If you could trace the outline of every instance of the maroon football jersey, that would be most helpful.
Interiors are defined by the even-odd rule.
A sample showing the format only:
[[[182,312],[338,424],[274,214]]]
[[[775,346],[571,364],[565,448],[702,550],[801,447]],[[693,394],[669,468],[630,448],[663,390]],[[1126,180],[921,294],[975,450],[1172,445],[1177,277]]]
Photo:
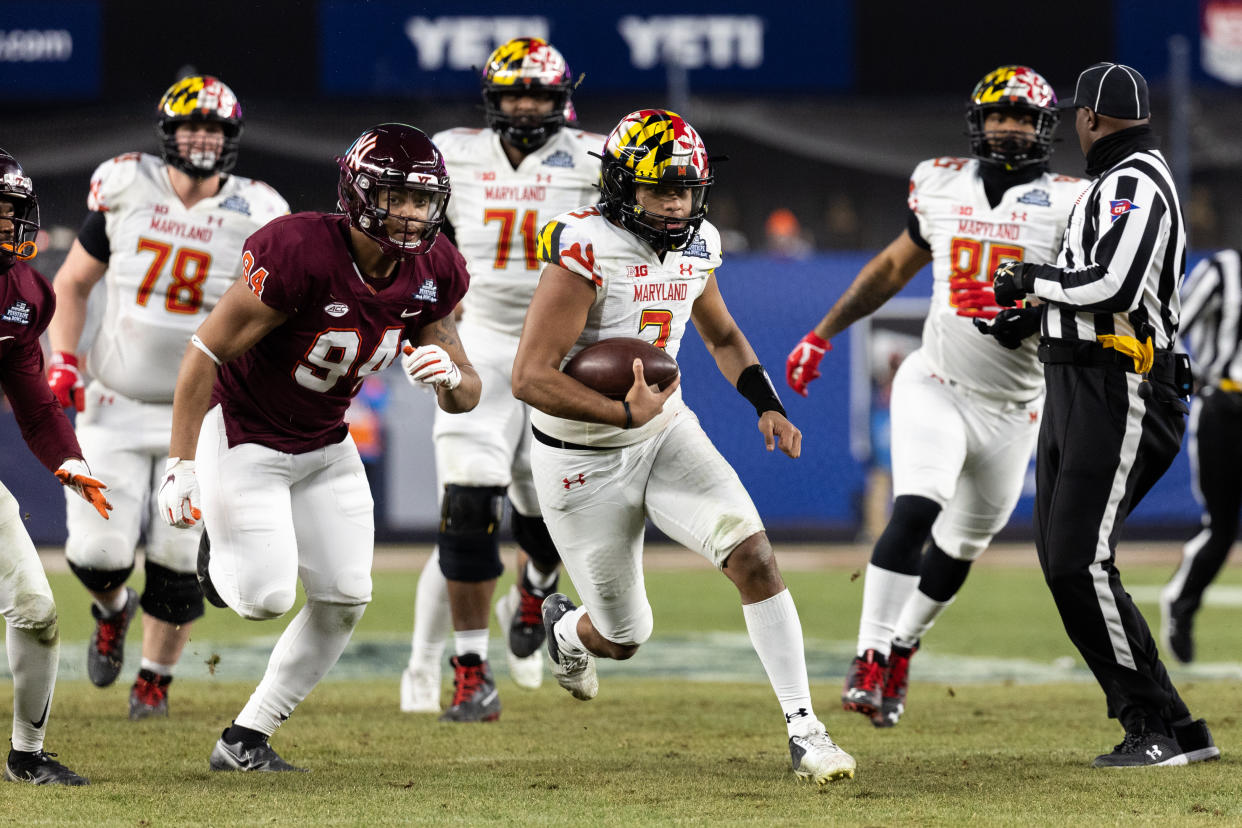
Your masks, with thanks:
[[[54,293],[46,279],[29,265],[18,261],[6,273],[0,273],[0,385],[9,401],[25,441],[42,464],[54,472],[66,458],[83,456],[67,417],[44,378],[44,362],[39,337],[49,324],[55,309]]]
[[[399,263],[392,276],[375,293],[358,272],[348,247],[349,217],[340,214],[300,213],[273,220],[245,241],[242,276],[253,293],[269,306],[290,316],[287,321],[267,334],[245,355],[221,367],[211,401],[221,403],[229,444],[255,443],[288,453],[301,453],[338,442],[346,437],[345,410],[366,377],[387,368],[399,355],[404,341],[416,342],[421,328],[451,313],[469,286],[463,257],[448,240],[440,236],[428,253]]]

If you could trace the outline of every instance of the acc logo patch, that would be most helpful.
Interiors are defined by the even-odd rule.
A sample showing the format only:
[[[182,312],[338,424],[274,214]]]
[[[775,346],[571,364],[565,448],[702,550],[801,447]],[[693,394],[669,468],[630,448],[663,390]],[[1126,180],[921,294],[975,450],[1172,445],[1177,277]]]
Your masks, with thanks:
[[[568,168],[574,168],[573,157],[567,152],[563,150],[558,150],[546,158],[542,163],[545,166]]]
[[[1140,209],[1142,208],[1128,199],[1110,200],[1110,211],[1111,221],[1114,222],[1126,213],[1134,209]]]
[[[330,316],[337,318],[341,317],[349,312],[349,306],[340,302],[333,302],[324,307],[324,312]]]
[[[1035,189],[1023,194],[1018,199],[1018,203],[1028,204],[1038,206],[1051,206],[1050,194],[1046,191],[1041,189]]]

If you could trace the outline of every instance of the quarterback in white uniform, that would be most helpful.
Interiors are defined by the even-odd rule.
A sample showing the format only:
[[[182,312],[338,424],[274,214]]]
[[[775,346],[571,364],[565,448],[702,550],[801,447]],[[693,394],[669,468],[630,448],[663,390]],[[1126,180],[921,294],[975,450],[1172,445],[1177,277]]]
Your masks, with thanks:
[[[167,688],[193,622],[204,610],[194,570],[201,528],[180,532],[155,519],[155,492],[162,481],[178,367],[190,336],[240,273],[243,240],[270,220],[289,211],[285,200],[264,183],[228,174],[236,159],[243,118],[236,97],[226,85],[211,76],[188,76],[168,88],[158,106],[158,130],[163,137],[162,158],[135,151],[104,162],[93,172],[88,197],[89,216],[53,282],[59,306],[48,332],[53,354],[48,380],[62,405],[77,407],[76,436],[100,473],[113,482],[114,517],[105,523],[94,510],[67,498],[68,539],[66,552],[70,567],[93,597],[92,613],[97,623],[88,652],[88,676],[98,687],[113,684],[122,668],[124,635],[140,603],[144,611],[142,666],[130,696],[130,718],[167,714]],[[106,284],[106,303],[102,322],[84,365],[79,364],[89,293],[102,278]],[[141,598],[125,584],[134,567],[135,546],[145,530],[145,587]]]
[[[640,360],[633,363],[634,382],[624,400],[610,399],[563,373],[559,368],[581,348],[605,338],[640,337],[676,356],[687,321],[693,321],[722,373],[754,407],[766,446],[797,458],[802,434],[790,423],[756,355],[726,308],[714,275],[721,260],[719,232],[704,220],[712,177],[705,146],[695,130],[674,112],[642,109],[623,118],[604,143],[600,203],[558,216],[540,231],[538,253],[546,265],[528,312],[513,370],[513,393],[532,406],[531,468],[548,529],[585,606],[576,607],[561,593],[550,594],[543,604],[548,650],[557,681],[579,699],[590,700],[599,691],[594,658],[630,659],[652,633],[653,617],[645,592],[641,562],[646,519],[717,566],[738,588],[748,631],[783,709],[794,772],[820,784],[854,775],[855,761],[831,741],[812,709],[800,622],[753,503],[729,463],[720,455],[682,400],[677,381],[658,393],[644,382]]]
[[[971,563],[1006,523],[1019,497],[1038,430],[1043,394],[1043,373],[1036,354],[1037,308],[998,309],[988,279],[996,265],[1007,260],[1046,262],[1055,260],[1072,202],[1085,186],[1081,180],[1046,170],[1057,119],[1055,94],[1045,80],[1026,66],[1003,66],[990,73],[975,87],[967,115],[975,158],[938,158],[919,163],[910,179],[908,228],[864,268],[849,289],[788,357],[788,383],[803,396],[832,337],[881,306],[929,262],[933,263],[933,293],[920,347],[903,362],[894,380],[891,407],[894,504],[891,519],[875,546],[867,570],[857,650],[842,696],[844,708],[868,715],[878,728],[895,725],[904,709],[909,661],[919,642],[964,583]]]
[[[496,613],[507,636],[506,654],[511,676],[521,687],[534,688],[541,684],[543,629],[540,613],[543,598],[555,589],[559,558],[544,526],[530,476],[528,406],[512,397],[510,384],[512,365],[526,312],[542,267],[536,256],[537,231],[554,216],[597,199],[598,151],[605,137],[565,126],[573,80],[567,64],[556,48],[537,38],[521,38],[504,43],[491,55],[483,74],[483,94],[489,129],[455,128],[433,135],[454,184],[448,211],[450,230],[470,272],[470,288],[460,308],[459,333],[483,381],[483,398],[473,411],[452,416],[436,411],[434,437],[443,521],[436,551],[425,567],[418,583],[411,657],[401,681],[401,708],[407,712],[439,712],[442,655],[450,622],[454,628],[455,694],[443,718],[449,721],[494,721],[501,709],[488,664],[488,613],[497,577],[502,571],[497,537],[506,493],[512,505],[511,524],[521,552],[515,585],[497,602]]]

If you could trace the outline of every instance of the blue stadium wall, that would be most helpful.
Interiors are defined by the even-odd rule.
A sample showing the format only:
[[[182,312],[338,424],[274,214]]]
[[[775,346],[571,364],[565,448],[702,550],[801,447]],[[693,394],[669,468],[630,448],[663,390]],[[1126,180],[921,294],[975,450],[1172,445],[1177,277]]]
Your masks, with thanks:
[[[791,392],[782,380],[785,355],[845,289],[870,253],[823,254],[800,262],[758,256],[729,256],[717,276],[729,307],[772,376],[793,421],[804,432],[803,457],[793,461],[779,452],[768,453],[756,429],[754,411],[724,380],[691,327],[679,353],[685,397],[721,451],[736,468],[774,535],[841,538],[853,536],[859,524],[859,508],[866,466],[850,449],[850,404],[853,337],[839,336],[806,400]],[[0,478],[19,500],[31,535],[39,544],[58,544],[64,541],[64,509],[62,489],[23,446],[11,413],[0,414]],[[1187,454],[1184,449],[1172,468],[1148,496],[1128,524],[1131,535],[1175,535],[1188,531],[1199,517],[1191,492]],[[1029,534],[1032,509],[1030,485],[1008,527],[1014,533]],[[929,269],[916,277],[898,298],[924,298],[930,295],[931,279]],[[429,429],[429,421],[405,417],[398,411],[389,414],[389,427]],[[429,534],[435,526],[431,519],[412,529],[409,521],[400,521],[404,533]],[[390,454],[385,461],[391,466],[426,461]],[[420,515],[434,511],[434,505],[419,504]],[[389,380],[402,382],[394,371]]]

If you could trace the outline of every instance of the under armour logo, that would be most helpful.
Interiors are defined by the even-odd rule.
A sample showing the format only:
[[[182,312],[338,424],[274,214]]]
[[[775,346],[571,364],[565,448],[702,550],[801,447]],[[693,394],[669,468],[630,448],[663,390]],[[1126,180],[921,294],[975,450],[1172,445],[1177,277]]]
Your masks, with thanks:
[[[679,265],[679,270],[682,275],[693,275],[693,265],[687,263],[683,263]]]
[[[575,478],[563,477],[564,490],[569,490],[572,485],[580,485],[584,486],[586,481],[584,474],[580,473]]]
[[[537,183],[550,183],[553,177],[549,174],[542,174],[536,173],[536,179]]]
[[[800,708],[792,713],[786,713],[785,716],[787,723],[791,723],[796,719],[807,717],[809,714],[806,708]]]
[[[1015,212],[1011,212],[1011,221],[1027,221],[1027,212]]]
[[[1153,744],[1145,753],[1154,761],[1159,761],[1164,754],[1158,745]]]

